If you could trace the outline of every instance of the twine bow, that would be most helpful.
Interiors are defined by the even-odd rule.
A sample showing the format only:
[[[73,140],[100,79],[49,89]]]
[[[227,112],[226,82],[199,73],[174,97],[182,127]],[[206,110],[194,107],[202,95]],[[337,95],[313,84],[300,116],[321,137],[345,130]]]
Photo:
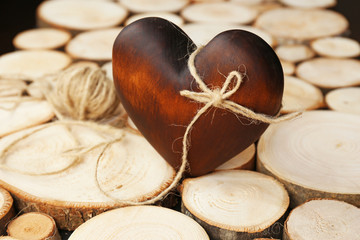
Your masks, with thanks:
[[[281,116],[279,116],[280,111],[276,116],[270,116],[258,113],[227,99],[230,97],[239,89],[242,82],[243,76],[239,71],[232,71],[227,77],[221,89],[217,88],[213,89],[209,89],[198,74],[194,63],[196,55],[201,51],[202,47],[198,47],[190,56],[188,62],[188,67],[191,74],[202,92],[196,92],[185,90],[180,91],[180,95],[196,101],[205,104],[196,114],[186,129],[183,140],[183,148],[182,163],[178,172],[184,172],[186,168],[189,145],[189,134],[193,126],[200,116],[206,112],[209,108],[214,107],[230,110],[232,112],[236,114],[240,114],[250,119],[260,121],[266,123],[276,123],[292,119],[302,114],[297,112]],[[229,86],[233,79],[236,79],[235,85],[232,89],[228,90]]]

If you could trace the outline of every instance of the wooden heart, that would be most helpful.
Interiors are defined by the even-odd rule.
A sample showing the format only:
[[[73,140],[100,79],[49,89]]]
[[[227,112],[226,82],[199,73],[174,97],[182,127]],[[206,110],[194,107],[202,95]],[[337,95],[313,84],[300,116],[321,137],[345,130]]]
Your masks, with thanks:
[[[122,103],[128,114],[139,130],[158,152],[175,168],[180,167],[182,152],[182,139],[187,127],[203,104],[180,95],[181,90],[200,91],[189,70],[187,64],[190,55],[196,47],[188,36],[179,28],[166,20],[158,18],[146,18],[133,23],[124,28],[115,41],[113,51],[113,68],[114,82]],[[283,92],[283,74],[281,65],[275,53],[267,43],[254,34],[240,30],[231,30],[219,34],[204,47],[195,58],[195,67],[206,85],[211,89],[223,87],[226,76],[234,69],[246,75],[238,91],[228,99],[258,113],[262,113],[274,116],[280,111]],[[256,122],[242,116],[220,108],[212,107],[198,119],[191,130],[188,155],[190,175],[195,176],[202,175],[211,171],[255,142],[266,129],[269,124]]]

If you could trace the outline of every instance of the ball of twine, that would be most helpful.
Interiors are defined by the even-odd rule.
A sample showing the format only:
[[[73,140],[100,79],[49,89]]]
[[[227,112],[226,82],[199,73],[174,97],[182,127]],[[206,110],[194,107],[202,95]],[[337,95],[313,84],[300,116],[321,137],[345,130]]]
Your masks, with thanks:
[[[117,117],[123,114],[123,110],[112,81],[106,77],[106,73],[102,70],[98,68],[81,67],[67,69],[58,74],[53,80],[52,86],[48,86],[50,89],[46,95],[46,97],[53,106],[56,114],[59,119],[85,120],[100,121],[106,121]]]

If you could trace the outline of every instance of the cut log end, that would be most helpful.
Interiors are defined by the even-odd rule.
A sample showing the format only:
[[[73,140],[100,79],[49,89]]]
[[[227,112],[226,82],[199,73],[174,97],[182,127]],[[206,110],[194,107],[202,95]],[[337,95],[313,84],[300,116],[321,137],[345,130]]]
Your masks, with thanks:
[[[359,161],[358,162],[360,137],[358,133],[360,129],[359,126],[360,117],[354,114],[350,114],[322,110],[304,112],[301,118],[286,122],[270,126],[260,139],[258,144],[257,159],[257,170],[261,172],[274,177],[284,184],[290,196],[291,202],[290,206],[293,208],[313,198],[331,198],[341,200],[359,206],[360,200],[359,176],[358,172],[360,168]]]
[[[326,199],[322,199],[320,200],[312,200],[303,204],[304,205],[299,206],[292,211],[285,222],[283,240],[289,240],[304,239],[308,240],[327,239],[332,239],[336,240],[345,239],[357,239],[360,235],[360,209],[347,203],[341,201]]]
[[[5,233],[5,229],[7,225],[10,221],[15,215],[15,211],[13,205],[13,200],[11,196],[7,191],[2,188],[0,188],[0,235],[2,235]]]
[[[281,184],[272,178],[262,174],[254,172],[241,170],[229,170],[227,171],[220,171],[197,178],[185,179],[182,186],[182,212],[193,218],[204,227],[211,239],[246,239],[260,237],[281,237],[282,225],[289,202],[289,198],[285,189]]]
[[[202,227],[192,219],[176,211],[165,208],[153,206],[132,206],[109,211],[95,217],[82,225],[70,236],[69,240],[98,239],[105,239],[109,240],[114,239],[172,239],[184,240],[188,239],[199,240],[208,240],[209,238]]]
[[[20,239],[37,240],[62,240],[57,229],[54,219],[47,215],[42,213],[34,212],[30,212],[32,213],[27,213],[20,216],[11,221],[8,226],[7,231],[8,235],[12,237]]]

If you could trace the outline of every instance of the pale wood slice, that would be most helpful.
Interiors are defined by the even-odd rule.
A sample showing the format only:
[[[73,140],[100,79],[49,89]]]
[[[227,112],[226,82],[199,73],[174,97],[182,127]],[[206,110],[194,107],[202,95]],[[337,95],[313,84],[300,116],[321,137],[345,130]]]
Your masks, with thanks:
[[[250,146],[240,153],[215,169],[215,171],[224,170],[254,170],[255,166],[255,155],[256,149],[255,144],[251,144]]]
[[[358,87],[354,87],[350,88],[344,88],[336,89],[331,91],[326,94],[325,99],[327,105],[330,109],[341,112],[345,112],[355,114],[360,114],[360,88]]]
[[[280,59],[284,60],[285,61],[292,62],[294,63],[302,61],[307,60],[314,57],[315,54],[313,50],[306,45],[300,44],[294,44],[290,45],[282,45],[276,48],[276,53]]]
[[[279,40],[281,43],[290,41],[300,42],[310,40],[317,38],[338,35],[347,30],[349,24],[345,17],[339,13],[328,10],[305,10],[286,8],[279,8],[264,13],[257,18],[255,25],[256,26],[267,31]]]
[[[37,212],[29,212],[31,213],[26,213],[16,218],[9,223],[7,230],[8,235],[15,238],[19,239],[34,240],[62,240],[56,226],[54,219],[50,216],[46,214]]]
[[[54,74],[67,67],[72,61],[70,57],[66,54],[62,52],[58,51],[50,50],[21,50],[3,54],[0,58],[0,77],[5,78],[28,80],[35,80],[50,74]]]
[[[84,60],[82,61],[78,61],[73,63],[69,66],[66,68],[83,68],[87,67],[96,69],[100,67],[98,63],[93,61],[88,61]]]
[[[264,0],[231,0],[229,1],[233,2],[246,5],[259,5],[264,3],[266,1]]]
[[[284,216],[289,204],[289,198],[284,186],[271,177],[256,172],[243,170],[229,170],[225,171],[218,171],[210,174],[195,178],[189,178],[184,180],[182,186],[182,212],[192,217],[203,226],[211,239],[252,239],[258,237],[280,237],[282,232],[281,225],[284,220]]]
[[[146,0],[116,0],[119,2],[132,12],[134,13],[151,12],[178,12],[186,6],[191,1],[187,0],[154,0],[150,1]]]
[[[257,150],[257,170],[275,177],[285,185],[289,193],[291,201],[291,207],[295,207],[313,198],[333,198],[351,203],[360,207],[360,164],[359,160],[360,146],[360,116],[356,115],[324,110],[313,111],[305,112],[297,119],[277,124],[271,125],[265,132],[260,139]]]
[[[252,22],[257,16],[257,11],[242,5],[230,2],[217,2],[215,3],[196,3],[188,6],[181,11],[181,16],[186,20],[190,22],[220,23],[239,24],[247,24]]]
[[[340,201],[328,199],[321,199],[317,200],[314,200],[307,202],[293,210],[290,214],[285,224],[283,240],[309,240],[330,239],[334,240],[353,239],[359,239],[360,235],[360,209],[350,204]]]
[[[9,236],[0,236],[0,240],[20,240]]]
[[[34,126],[50,121],[55,115],[53,109],[50,104],[46,101],[39,100],[26,97],[9,97],[7,98],[0,98],[0,137],[2,137],[17,131]]]
[[[7,191],[2,188],[0,188],[0,235],[3,235],[7,226],[7,225],[15,215],[15,211],[13,205],[13,200],[11,196]]]
[[[108,28],[110,29],[97,30],[89,31],[80,33],[75,37],[66,45],[65,50],[72,58],[77,59],[88,60],[100,62],[108,61],[112,59],[112,50],[113,44],[116,38],[120,32],[122,28]]]
[[[8,79],[0,79],[0,97],[11,97],[18,96],[18,97],[22,95],[27,87],[27,85],[24,80]]]
[[[175,174],[174,170],[151,146],[143,137],[131,133],[124,130],[88,122],[55,122],[18,132],[0,139],[0,153],[7,149],[7,154],[2,154],[2,164],[0,170],[0,185],[13,194],[17,208],[26,211],[37,211],[44,212],[53,217],[60,229],[74,230],[81,224],[96,215],[107,210],[128,205],[132,202],[141,202],[156,196],[170,185]]]
[[[300,0],[302,1],[296,0],[280,0],[280,2],[290,7],[301,8],[307,9],[316,8],[327,8],[335,6],[337,4],[337,0]]]
[[[31,29],[18,33],[13,40],[13,44],[16,48],[21,49],[57,49],[63,47],[71,38],[70,32],[58,29],[52,28],[37,28],[35,29]]]
[[[314,50],[316,53],[322,56],[328,57],[345,58],[358,57],[360,54],[360,43],[355,40],[349,38],[341,37],[327,37],[329,38],[325,38],[317,39],[311,42],[310,45]]]
[[[95,217],[79,227],[70,237],[69,240],[97,239],[116,240],[121,240],[130,239],[134,240],[153,239],[185,240],[189,239],[196,240],[208,240],[209,238],[205,231],[197,222],[183,214],[173,210],[166,208],[154,206],[133,206],[109,211],[101,214]]]
[[[294,63],[282,60],[280,60],[281,64],[283,69],[284,75],[288,75],[289,76],[294,74],[296,69],[296,67]]]
[[[273,37],[265,31],[261,30],[261,29],[249,26],[245,26],[233,24],[224,24],[202,23],[189,23],[182,26],[182,28],[189,36],[196,45],[205,45],[213,38],[218,34],[225,31],[230,30],[238,29],[247,31],[255,34],[260,37],[265,41],[271,46],[274,46],[276,43]]]
[[[105,71],[106,72],[106,76],[113,81],[113,72],[112,65],[112,61],[108,62],[107,62],[101,66],[101,69]]]
[[[322,88],[329,89],[344,87],[355,86],[360,84],[360,61],[355,59],[343,59],[321,58],[316,58],[300,63],[296,70],[296,75],[300,78],[305,80],[313,84]]]
[[[73,34],[81,31],[104,28],[117,26],[123,22],[127,15],[127,10],[120,5],[110,1],[65,0],[61,1],[45,1],[40,4],[37,10],[38,25],[43,26],[48,26],[70,30]]]
[[[248,6],[253,9],[257,11],[260,14],[265,12],[268,11],[280,8],[283,8],[283,5],[276,1],[271,1],[271,0],[269,1],[265,1],[259,4],[249,5]]]
[[[281,113],[287,113],[301,111],[318,109],[324,106],[324,98],[321,90],[313,85],[306,82],[298,78],[290,76],[285,76],[284,86],[283,103],[283,108],[281,109]]]
[[[125,25],[128,25],[140,19],[150,17],[157,17],[165,19],[175,24],[176,25],[181,27],[184,23],[184,20],[180,16],[173,13],[165,12],[146,12],[148,13],[143,13],[135,14],[130,17],[126,20]]]

